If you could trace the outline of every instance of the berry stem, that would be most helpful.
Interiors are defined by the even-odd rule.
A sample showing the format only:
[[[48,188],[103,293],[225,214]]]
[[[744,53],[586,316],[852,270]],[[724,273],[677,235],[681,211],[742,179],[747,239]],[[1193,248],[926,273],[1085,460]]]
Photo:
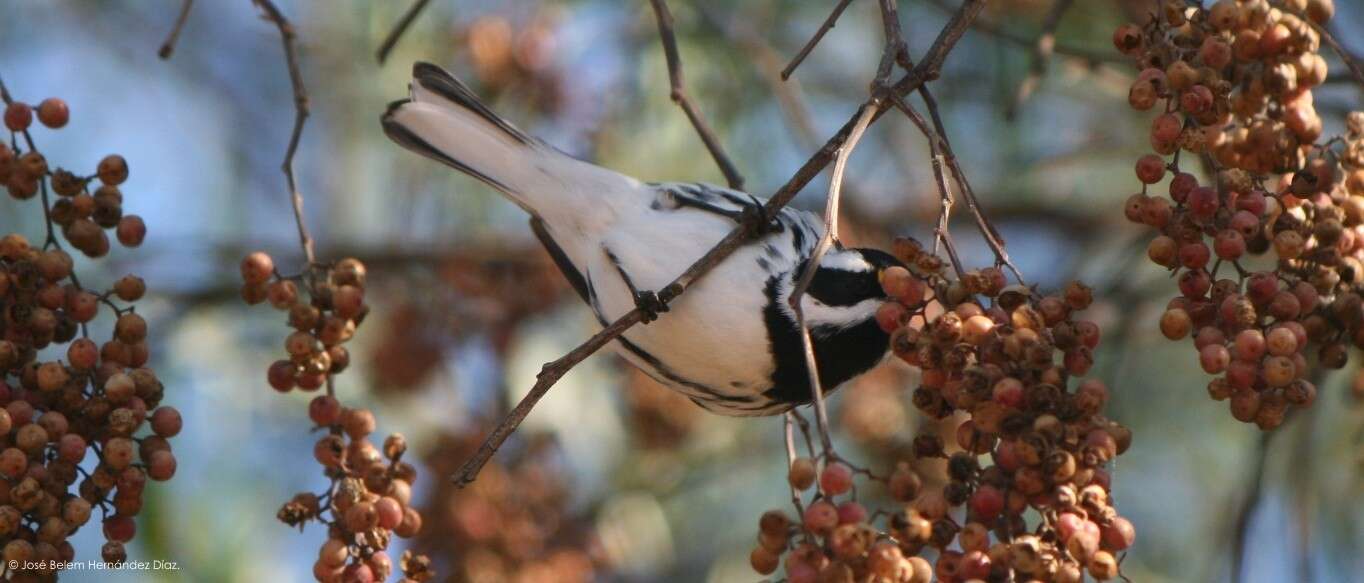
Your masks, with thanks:
[[[309,277],[309,284],[314,283],[311,268],[316,262],[313,240],[304,221],[303,199],[296,183],[293,161],[300,142],[305,125],[310,113],[308,96],[303,81],[299,64],[295,30],[293,26],[271,0],[251,0],[263,10],[268,20],[275,24],[280,33],[286,63],[290,78],[294,98],[295,118],[291,134],[281,167],[286,179],[299,238],[305,259],[309,267],[305,272]]]

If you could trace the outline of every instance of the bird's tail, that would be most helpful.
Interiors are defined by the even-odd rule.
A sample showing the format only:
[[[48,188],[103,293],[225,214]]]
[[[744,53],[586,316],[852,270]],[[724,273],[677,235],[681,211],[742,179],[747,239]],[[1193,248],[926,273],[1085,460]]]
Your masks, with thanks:
[[[587,199],[604,187],[624,187],[632,180],[614,172],[574,159],[523,132],[495,114],[462,83],[437,65],[419,62],[414,65],[409,99],[392,102],[382,117],[383,130],[396,143],[419,154],[446,164],[480,180],[501,191],[529,212],[538,216],[553,215],[557,209],[573,208],[581,214],[582,205],[595,202]]]

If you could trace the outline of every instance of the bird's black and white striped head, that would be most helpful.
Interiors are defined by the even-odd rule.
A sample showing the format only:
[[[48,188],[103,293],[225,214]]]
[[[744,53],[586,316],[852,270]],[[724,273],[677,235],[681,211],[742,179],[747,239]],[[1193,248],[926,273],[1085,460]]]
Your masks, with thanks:
[[[802,301],[802,308],[808,324],[812,330],[846,329],[873,320],[877,311],[888,299],[881,285],[881,273],[890,266],[904,266],[901,262],[889,254],[875,249],[834,247],[825,254]]]

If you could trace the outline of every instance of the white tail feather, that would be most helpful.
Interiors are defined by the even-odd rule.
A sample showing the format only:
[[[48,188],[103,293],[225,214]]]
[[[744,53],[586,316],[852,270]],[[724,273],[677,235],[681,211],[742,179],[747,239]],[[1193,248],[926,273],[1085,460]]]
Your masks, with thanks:
[[[419,62],[415,67],[410,99],[393,103],[382,118],[384,129],[391,139],[408,149],[451,166],[498,189],[531,214],[541,217],[553,228],[572,228],[600,232],[616,215],[622,204],[631,205],[648,202],[643,186],[633,179],[612,171],[574,159],[525,134],[489,110],[465,86],[443,69]]]

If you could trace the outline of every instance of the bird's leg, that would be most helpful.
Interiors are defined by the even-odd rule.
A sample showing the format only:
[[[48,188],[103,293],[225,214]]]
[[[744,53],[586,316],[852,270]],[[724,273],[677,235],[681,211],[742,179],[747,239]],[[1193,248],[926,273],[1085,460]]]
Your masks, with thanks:
[[[647,291],[640,291],[625,270],[619,260],[610,249],[603,247],[604,252],[615,268],[634,298],[636,309],[640,310],[642,314],[641,322],[646,324],[657,319],[659,314],[670,310],[667,302],[662,299],[657,292],[651,290]]]
[[[745,205],[739,216],[738,222],[743,225],[757,236],[762,237],[768,234],[781,232],[783,228],[782,224],[768,212],[766,206],[754,196],[748,195],[749,203]]]

